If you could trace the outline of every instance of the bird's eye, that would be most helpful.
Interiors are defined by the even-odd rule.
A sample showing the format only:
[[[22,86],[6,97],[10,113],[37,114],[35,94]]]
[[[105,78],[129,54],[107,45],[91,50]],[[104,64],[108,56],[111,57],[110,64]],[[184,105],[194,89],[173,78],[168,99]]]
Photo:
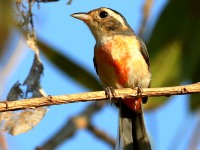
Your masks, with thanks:
[[[105,11],[101,11],[99,14],[100,18],[106,18],[108,15],[109,14]]]

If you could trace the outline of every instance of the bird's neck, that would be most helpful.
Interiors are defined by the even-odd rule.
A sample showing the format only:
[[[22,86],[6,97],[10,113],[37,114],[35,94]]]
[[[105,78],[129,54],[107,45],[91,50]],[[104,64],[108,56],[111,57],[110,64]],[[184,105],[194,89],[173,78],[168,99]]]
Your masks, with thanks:
[[[115,37],[113,36],[103,36],[101,37],[96,38],[95,36],[96,43],[97,45],[101,45],[110,41]]]
[[[125,33],[121,34],[117,34],[103,33],[104,34],[96,32],[94,33],[92,33],[95,39],[97,44],[101,44],[111,41],[117,37],[120,37],[123,42],[123,39],[126,37],[135,37],[135,36],[134,32],[128,32],[124,34]]]

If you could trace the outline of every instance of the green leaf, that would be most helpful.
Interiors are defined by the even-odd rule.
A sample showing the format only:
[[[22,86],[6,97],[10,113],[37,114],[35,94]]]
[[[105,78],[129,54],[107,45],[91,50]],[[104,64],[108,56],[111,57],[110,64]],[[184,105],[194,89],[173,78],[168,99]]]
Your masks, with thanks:
[[[10,34],[11,30],[12,18],[11,12],[12,14],[12,10],[11,8],[13,4],[11,0],[1,0],[0,3],[0,21],[1,19],[0,28],[0,57],[2,56],[5,50],[5,45],[7,44]]]
[[[172,43],[169,45],[163,48],[157,56],[155,57],[154,58],[151,63],[152,69],[152,87],[156,87],[169,86],[175,83],[179,83],[180,82],[180,78],[178,77],[182,74],[181,73],[180,67],[176,68],[177,69],[173,68],[177,65],[178,66],[182,65],[181,64],[180,60],[181,52],[181,47],[182,43],[177,41],[177,42]],[[148,103],[144,105],[145,110],[149,110],[154,109],[163,104],[168,100],[166,97],[152,97],[148,102]]]
[[[200,1],[192,0],[171,0],[167,5],[161,14],[155,26],[149,41],[147,45],[148,50],[150,54],[151,62],[151,66],[153,78],[152,83],[152,87],[156,87],[169,86],[179,85],[186,81],[197,82],[195,81],[200,81],[200,58],[200,41],[199,43],[200,35],[200,11],[199,7],[200,5]],[[155,108],[163,104],[168,99],[164,98],[153,98],[148,101],[146,108],[150,109]],[[194,108],[194,105],[199,107],[199,103],[196,101],[200,98],[199,94],[193,96],[192,94],[191,108]]]
[[[190,104],[190,108],[192,111],[199,110],[200,106],[200,94],[199,93],[197,94],[192,94],[191,97]]]

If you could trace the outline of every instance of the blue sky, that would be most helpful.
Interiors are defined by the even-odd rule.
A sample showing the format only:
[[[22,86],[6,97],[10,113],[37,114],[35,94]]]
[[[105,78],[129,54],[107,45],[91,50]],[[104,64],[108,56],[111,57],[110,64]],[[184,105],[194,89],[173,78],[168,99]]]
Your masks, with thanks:
[[[40,4],[40,9],[34,8],[34,20],[37,36],[51,45],[61,50],[62,54],[68,56],[95,75],[96,75],[93,65],[93,50],[95,41],[89,30],[85,24],[71,17],[70,14],[77,12],[86,12],[99,7],[109,7],[116,10],[124,15],[130,25],[135,31],[137,33],[139,29],[142,13],[142,7],[143,1],[127,1],[101,0],[92,1],[94,0],[81,1],[73,0],[72,5],[70,6],[66,5],[66,1],[62,1],[55,3]],[[188,128],[194,128],[196,120],[194,116],[190,114],[187,105],[188,101],[186,96],[175,96],[166,105],[161,107],[154,111],[145,113],[145,117],[148,131],[152,141],[152,147],[156,150],[167,150],[173,148],[178,150],[187,149],[188,144],[192,131],[185,130]],[[82,111],[89,103],[76,103],[78,104],[73,104],[54,106],[49,107],[49,111],[41,122],[32,130],[26,133],[16,136],[7,135],[10,150],[14,150],[18,149],[25,150],[32,150],[43,143],[57,131],[59,130],[68,119]],[[56,95],[78,93],[88,91],[77,83],[64,75],[63,73],[54,66],[41,54],[41,58],[45,68],[42,80],[42,86],[46,93],[52,95]],[[92,135],[87,130],[80,130],[73,138],[61,144],[56,150],[74,150],[82,148],[83,149],[92,149],[95,147],[96,150],[110,150],[111,148],[106,144]],[[106,131],[111,136],[115,138],[117,134],[117,122],[118,114],[117,109],[113,106],[108,105],[92,118],[94,124],[101,129]],[[6,83],[5,93],[7,93],[11,86],[18,80],[23,81],[27,75],[33,60],[33,52],[26,47],[21,54],[20,61],[16,66]],[[147,25],[152,28],[159,14],[159,13],[167,2],[167,0],[155,0],[154,3],[152,12]],[[182,127],[184,132],[180,136],[178,142],[173,142],[174,138]],[[2,96],[5,100],[6,94]],[[16,36],[17,32],[13,34]]]

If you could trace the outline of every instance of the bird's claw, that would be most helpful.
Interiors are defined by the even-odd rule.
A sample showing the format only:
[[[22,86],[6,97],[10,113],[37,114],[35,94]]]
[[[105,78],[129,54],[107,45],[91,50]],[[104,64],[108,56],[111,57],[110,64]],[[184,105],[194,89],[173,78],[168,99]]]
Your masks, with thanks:
[[[137,86],[137,95],[140,96],[142,95],[142,90],[141,86]]]
[[[137,90],[137,97],[141,97],[142,95],[142,90],[141,86],[137,85],[139,86],[137,86],[132,89]]]
[[[105,91],[106,99],[107,97],[110,101],[112,105],[112,98],[115,98],[116,93],[115,92],[113,88],[111,87],[107,87],[106,86]]]
[[[147,97],[143,97],[142,99],[142,95],[143,90],[141,86],[139,85],[133,88],[133,89],[137,90],[137,95],[138,99],[140,97],[142,100],[142,103],[146,103],[148,98]],[[137,108],[137,101],[135,105],[136,105]]]

